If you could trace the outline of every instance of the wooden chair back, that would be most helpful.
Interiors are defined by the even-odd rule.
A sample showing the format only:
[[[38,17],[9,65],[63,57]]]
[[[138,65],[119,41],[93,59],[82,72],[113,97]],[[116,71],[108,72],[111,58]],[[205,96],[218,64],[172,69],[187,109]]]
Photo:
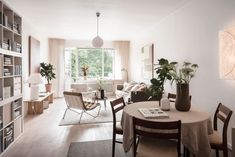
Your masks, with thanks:
[[[233,111],[229,109],[229,108],[225,106],[221,103],[220,102],[216,110],[214,117],[214,130],[217,130],[218,128],[218,120],[222,121],[223,123],[223,145],[227,147],[227,130],[230,119],[233,112]]]
[[[137,147],[136,140],[137,135],[147,137],[161,139],[176,139],[177,141],[177,147],[178,157],[180,157],[181,143],[181,121],[163,122],[157,122],[145,120],[140,119],[133,117],[133,124],[134,142],[134,157],[136,156]]]
[[[112,101],[110,101],[112,111],[113,115],[113,122],[116,123],[116,113],[122,110],[123,110],[124,106],[125,108],[125,103],[123,97],[121,97]]]
[[[167,97],[170,101],[171,102],[175,102],[176,100],[176,94],[170,93],[168,93],[168,97]],[[191,94],[190,96],[190,101],[191,99]]]
[[[167,97],[170,101],[171,102],[175,102],[176,98],[176,94],[170,93],[168,93],[168,97]]]

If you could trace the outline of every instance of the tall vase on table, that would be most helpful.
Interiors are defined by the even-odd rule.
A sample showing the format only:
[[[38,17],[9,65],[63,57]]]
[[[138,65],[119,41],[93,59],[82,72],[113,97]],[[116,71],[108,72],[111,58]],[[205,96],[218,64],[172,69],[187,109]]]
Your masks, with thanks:
[[[180,69],[177,62],[172,62],[172,68],[171,75],[173,79],[172,82],[176,81],[176,97],[175,108],[180,111],[189,111],[191,107],[191,97],[189,94],[189,84],[192,78],[195,76],[196,70],[198,67],[198,65],[196,64],[192,64],[188,62],[184,62],[181,68]]]
[[[177,84],[176,93],[176,95],[175,108],[180,111],[189,111],[191,107],[191,102],[189,94],[189,84]]]

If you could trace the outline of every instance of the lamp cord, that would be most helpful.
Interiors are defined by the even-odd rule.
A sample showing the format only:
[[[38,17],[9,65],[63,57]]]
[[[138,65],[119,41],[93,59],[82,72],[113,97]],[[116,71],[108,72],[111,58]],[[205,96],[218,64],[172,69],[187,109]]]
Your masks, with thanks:
[[[97,19],[97,37],[99,33],[99,19],[100,13],[98,12],[96,13]]]

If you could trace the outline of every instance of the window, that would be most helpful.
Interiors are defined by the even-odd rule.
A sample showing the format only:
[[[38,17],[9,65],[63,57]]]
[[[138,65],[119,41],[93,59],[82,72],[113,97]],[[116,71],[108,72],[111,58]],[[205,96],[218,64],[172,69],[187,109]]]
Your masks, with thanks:
[[[82,79],[83,77],[83,72],[81,68],[85,66],[86,66],[90,67],[88,69],[87,78],[96,78],[94,79],[101,78],[113,78],[114,76],[114,54],[115,50],[106,48],[105,49],[87,48],[66,48],[65,51],[65,74],[67,77],[71,77],[75,82],[77,79]]]

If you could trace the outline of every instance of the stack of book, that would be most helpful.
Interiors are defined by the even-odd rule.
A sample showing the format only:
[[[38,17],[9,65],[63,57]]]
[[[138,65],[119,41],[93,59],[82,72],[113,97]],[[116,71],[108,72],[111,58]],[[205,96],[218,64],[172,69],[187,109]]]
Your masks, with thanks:
[[[8,39],[3,39],[2,46],[3,49],[9,50],[9,48]]]
[[[165,112],[158,108],[139,108],[138,111],[146,118],[169,118],[169,115],[165,113]]]
[[[11,76],[11,73],[8,68],[4,68],[4,76]]]
[[[21,93],[21,77],[15,77],[14,80],[14,96],[20,95]]]
[[[15,40],[13,47],[14,45],[14,51],[21,53],[21,47],[22,47],[20,43],[17,43]]]
[[[5,55],[4,60],[4,64],[7,65],[11,65],[12,64],[11,59],[10,57],[6,57]]]
[[[21,75],[22,74],[22,70],[21,65],[15,65],[14,68],[14,75]]]
[[[13,125],[12,124],[8,126],[4,129],[4,140],[5,138],[4,143],[5,144],[4,147],[5,149],[12,143],[14,139],[13,138]]]

